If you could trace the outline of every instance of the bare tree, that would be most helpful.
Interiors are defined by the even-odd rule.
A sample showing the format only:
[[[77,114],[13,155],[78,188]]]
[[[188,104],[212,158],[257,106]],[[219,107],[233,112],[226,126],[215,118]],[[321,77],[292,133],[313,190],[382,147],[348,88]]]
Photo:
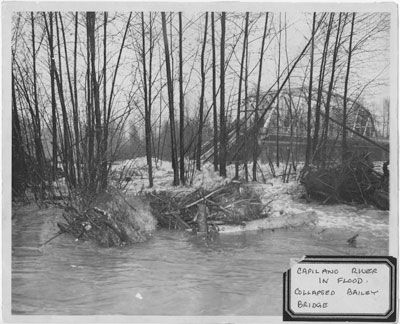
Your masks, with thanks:
[[[149,187],[153,187],[152,163],[152,159],[151,136],[151,115],[149,111],[149,107],[147,82],[146,61],[146,41],[145,43],[146,36],[144,18],[144,12],[141,12],[142,39],[142,53],[143,75],[143,82],[144,90],[143,88],[144,95],[145,117],[145,127],[146,149],[146,153],[148,169],[148,173]]]
[[[279,139],[280,135],[279,131],[280,121],[280,99],[279,94],[277,99],[276,106],[276,163],[278,168],[279,168],[280,156],[280,145]],[[279,27],[278,48],[278,60],[277,71],[278,69],[277,78],[277,86],[279,92],[280,84],[280,79],[281,57],[281,37],[282,33],[281,22],[281,13],[279,13]],[[290,79],[289,81],[289,86],[290,84]]]
[[[215,25],[214,12],[211,13],[212,43],[212,89],[213,111],[213,121],[214,129],[213,150],[213,154],[214,170],[218,172],[219,166],[219,161],[218,144],[219,140],[218,129],[218,124],[217,101],[216,78],[216,55],[215,32]]]
[[[350,70],[352,53],[353,31],[354,31],[355,13],[353,13],[352,18],[350,36],[348,53],[348,57],[346,74],[344,88],[343,109],[342,141],[342,158],[344,159],[345,155],[347,151],[347,136],[346,138],[347,132],[346,128],[347,122],[347,100],[348,86]]]
[[[248,45],[248,36],[249,16],[249,12],[246,12],[245,19],[245,28],[243,44],[241,60],[240,67],[239,86],[238,95],[237,116],[236,119],[236,147],[239,148],[240,130],[241,123],[240,119],[240,115],[242,102],[241,97],[242,91],[242,87],[243,73],[245,62],[246,52]],[[239,160],[237,157],[235,164],[235,178],[239,179]],[[239,153],[240,152],[235,153],[238,155]]]
[[[335,79],[335,73],[336,69],[337,57],[341,39],[341,34],[343,29],[341,27],[342,17],[342,13],[339,14],[338,23],[336,37],[333,54],[331,73],[331,77],[328,89],[325,107],[325,114],[324,127],[321,139],[321,146],[320,150],[323,154],[322,159],[323,164],[326,159],[326,144],[328,136],[329,130],[329,126],[330,108]]]
[[[312,94],[313,78],[314,56],[314,44],[315,36],[314,34],[316,17],[316,13],[314,11],[313,15],[312,36],[311,49],[310,70],[309,90],[308,97],[308,101],[307,122],[307,138],[306,153],[306,157],[305,164],[308,165],[310,161],[311,147],[311,140],[312,142],[311,135],[311,128],[312,106]]]
[[[185,160],[184,162],[185,154],[185,150],[184,127],[185,116],[184,109],[184,100],[183,77],[183,51],[182,47],[183,43],[182,15],[182,12],[179,12],[179,74],[180,108],[180,141],[179,139],[180,147],[180,180],[184,185],[186,181],[185,178]]]
[[[82,185],[81,174],[81,161],[80,145],[81,137],[80,139],[79,116],[79,111],[77,83],[77,55],[78,33],[78,13],[76,12],[74,16],[75,27],[74,30],[74,70],[74,100],[75,106],[74,104],[73,118],[75,138],[76,161],[77,173],[77,181],[80,186]]]
[[[175,127],[174,109],[173,96],[173,84],[171,70],[169,49],[168,42],[166,22],[165,12],[161,12],[162,21],[162,25],[164,42],[165,60],[167,79],[168,96],[169,108],[169,118],[171,137],[171,147],[172,165],[174,173],[174,177],[173,184],[175,186],[179,185],[179,176],[177,162],[176,138]]]
[[[32,123],[34,126],[34,130],[35,148],[38,165],[37,173],[39,178],[40,184],[39,195],[40,193],[40,199],[44,199],[44,190],[43,186],[44,176],[44,155],[42,143],[40,115],[39,114],[39,106],[37,92],[37,83],[36,60],[36,56],[35,33],[35,21],[33,12],[31,12],[32,41],[32,52],[33,74],[33,80],[34,102],[34,114],[32,110]]]
[[[219,158],[220,166],[220,174],[223,178],[227,176],[226,172],[227,146],[226,122],[225,109],[225,39],[226,17],[226,13],[222,11],[221,16],[221,30],[220,53],[220,154]]]
[[[243,144],[245,148],[246,156],[244,163],[245,179],[247,183],[249,180],[248,162],[247,157],[247,152],[249,152],[247,148],[248,146],[247,138],[248,114],[248,88],[249,66],[249,51],[248,49],[249,43],[248,39],[246,43],[245,65],[244,89],[244,102],[245,106],[244,115],[244,128],[243,133],[245,134]]]
[[[321,105],[325,73],[325,69],[328,52],[329,40],[335,13],[331,13],[330,16],[329,23],[327,29],[325,41],[322,56],[320,68],[319,79],[317,98],[316,102],[315,121],[314,126],[313,149],[312,147],[313,155],[313,160],[318,159],[317,152],[317,148],[319,136],[320,121],[321,115]]]
[[[104,12],[103,17],[104,21],[103,32],[103,80],[104,78],[103,87],[103,115],[104,133],[106,132],[105,128],[108,128],[106,124],[107,118],[107,32],[108,12]],[[102,188],[105,188],[107,185],[107,159],[104,159],[102,163],[101,170],[103,184],[102,182]],[[106,158],[107,150],[107,142],[106,133],[102,140],[102,156]]]
[[[53,38],[53,14],[51,11],[49,14],[49,24],[50,28],[47,28],[47,23],[46,16],[44,20],[46,25],[46,29],[49,30],[48,37],[50,56],[50,71],[51,93],[52,117],[52,178],[53,182],[56,178],[57,170],[57,139],[57,111],[55,93],[55,66]]]
[[[196,166],[197,170],[201,171],[201,163],[202,141],[204,120],[204,103],[205,81],[205,65],[204,61],[205,51],[207,39],[208,17],[208,12],[206,12],[205,17],[204,34],[201,55],[201,63],[200,61],[201,69],[201,92],[200,96],[199,115],[199,128],[197,138],[196,161]]]
[[[59,97],[60,107],[61,105],[63,130],[62,135],[63,139],[62,156],[62,160],[64,168],[64,172],[66,177],[67,183],[74,187],[75,185],[73,167],[73,158],[71,148],[71,136],[69,124],[69,119],[67,111],[67,107],[64,92],[63,80],[62,75],[63,75],[62,66],[61,50],[59,30],[58,16],[56,13],[55,17],[56,27],[56,33],[58,56],[58,70],[54,69],[55,76]]]
[[[94,145],[94,122],[92,84],[91,80],[92,76],[91,69],[91,54],[90,43],[92,38],[94,42],[94,30],[95,28],[93,19],[95,19],[95,13],[86,12],[86,42],[87,40],[86,49],[87,60],[86,73],[86,87],[87,97],[86,114],[85,145],[85,149],[84,151],[85,155],[86,163],[84,163],[85,171],[85,187],[88,188],[93,189],[95,180]]]
[[[67,143],[69,146],[65,154],[68,155],[69,164],[68,165],[69,169],[68,170],[68,175],[72,186],[75,187],[77,183],[74,164],[74,151],[72,145],[72,137],[71,130],[69,126],[68,120],[66,119],[64,128],[67,126],[68,130],[68,134]],[[69,66],[69,61],[68,57],[67,44],[65,34],[65,30],[61,13],[58,13],[61,28],[61,32],[63,39],[66,70],[68,81],[69,88],[70,92],[70,99],[72,108],[74,114],[76,110],[72,84],[70,71]],[[61,65],[61,54],[59,48],[59,55],[60,67]],[[60,68],[60,74],[61,72],[61,66]],[[58,42],[59,44],[59,39]]]
[[[259,105],[261,101],[260,98],[260,90],[262,73],[262,69],[264,54],[264,49],[267,30],[269,13],[267,12],[265,16],[265,21],[261,47],[260,51],[259,68],[256,96],[254,123],[255,124],[253,136],[253,170],[252,168],[253,181],[257,181],[257,163],[259,151],[258,139],[259,135],[259,127],[257,127],[259,123],[260,118],[259,117]],[[279,91],[278,94],[279,96]]]
[[[104,136],[103,140],[104,146],[103,152],[104,151],[103,163],[107,168],[104,170],[102,182],[103,184],[102,190],[104,190],[107,184],[107,177],[108,173],[107,159],[108,146],[110,126],[111,125],[110,121],[114,96],[116,80],[118,72],[120,65],[122,53],[125,46],[125,42],[127,37],[128,29],[129,31],[132,16],[132,12],[130,12],[126,25],[123,37],[119,51],[117,60],[113,75],[108,103],[107,114],[106,120],[104,122]]]

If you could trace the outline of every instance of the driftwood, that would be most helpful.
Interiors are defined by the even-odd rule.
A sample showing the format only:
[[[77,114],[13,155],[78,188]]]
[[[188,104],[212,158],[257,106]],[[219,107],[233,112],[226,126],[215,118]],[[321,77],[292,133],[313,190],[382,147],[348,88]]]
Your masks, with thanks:
[[[176,218],[179,223],[185,228],[190,228],[190,226],[184,221],[182,219],[177,212],[168,212],[164,213],[167,215],[171,215],[175,218]]]
[[[43,247],[56,238],[65,233],[65,232],[61,230],[58,232],[45,242],[40,246]]]
[[[351,156],[342,164],[327,168],[317,169],[313,169],[309,167],[304,171],[300,180],[305,187],[308,194],[313,199],[326,203],[339,203],[366,204],[372,204],[382,209],[386,210],[389,208],[388,175],[382,174],[375,171],[372,164],[368,160],[368,154],[361,156]]]
[[[264,211],[265,207],[261,201],[259,196],[250,186],[234,181],[228,184],[223,185],[211,191],[198,190],[183,196],[174,196],[169,192],[154,192],[147,195],[154,214],[160,227],[176,229],[184,229],[192,228],[198,231],[207,231],[204,220],[226,224],[237,225],[243,222],[266,217]]]
[[[222,186],[203,197],[185,206],[185,208],[189,208],[196,205],[204,200],[205,200],[215,194],[225,188]]]

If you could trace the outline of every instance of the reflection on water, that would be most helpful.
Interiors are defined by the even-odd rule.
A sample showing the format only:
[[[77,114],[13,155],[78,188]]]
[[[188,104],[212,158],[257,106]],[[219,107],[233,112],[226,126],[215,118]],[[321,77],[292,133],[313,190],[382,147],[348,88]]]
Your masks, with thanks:
[[[305,229],[286,229],[236,235],[221,235],[219,240],[210,243],[184,233],[160,230],[151,241],[124,248],[100,248],[89,242],[75,242],[73,238],[63,235],[52,241],[41,250],[37,247],[57,232],[56,222],[60,220],[61,212],[55,209],[37,210],[32,207],[14,209],[12,233],[12,314],[69,315],[184,315],[280,315],[282,302],[282,274],[288,267],[290,259],[307,255],[336,255],[340,254],[379,255],[388,254],[388,218],[377,212],[360,216],[358,224],[376,222],[376,227],[365,227],[353,225],[340,227]],[[360,234],[357,248],[350,247],[346,240],[356,232]]]

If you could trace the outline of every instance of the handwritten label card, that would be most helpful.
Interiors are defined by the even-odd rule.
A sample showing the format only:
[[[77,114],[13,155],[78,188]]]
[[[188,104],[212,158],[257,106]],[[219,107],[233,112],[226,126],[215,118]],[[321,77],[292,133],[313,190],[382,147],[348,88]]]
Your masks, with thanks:
[[[307,320],[313,319],[323,320],[328,318],[338,320],[366,320],[370,319],[387,321],[395,316],[396,298],[396,270],[396,260],[392,258],[378,257],[308,257],[291,267],[284,277],[285,294],[284,311],[284,320]]]

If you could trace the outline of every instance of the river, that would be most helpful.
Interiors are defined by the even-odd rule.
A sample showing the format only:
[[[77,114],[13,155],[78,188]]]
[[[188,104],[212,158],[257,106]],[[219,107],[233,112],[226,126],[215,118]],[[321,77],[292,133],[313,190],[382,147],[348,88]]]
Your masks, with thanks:
[[[321,225],[315,228],[285,229],[235,235],[221,235],[216,242],[208,242],[178,231],[158,230],[150,241],[123,248],[101,248],[90,242],[77,241],[66,235],[61,235],[42,248],[37,248],[58,231],[56,224],[61,218],[61,211],[53,208],[40,210],[31,206],[13,208],[12,241],[12,313],[32,315],[261,315],[281,315],[282,301],[282,273],[288,269],[291,258],[298,258],[304,255],[384,255],[388,253],[388,213],[372,209],[357,209],[347,206],[341,207],[346,215],[346,208],[350,208],[355,216],[341,221],[330,221],[332,216],[321,216]],[[346,241],[355,233],[359,234],[357,247],[350,246]]]

